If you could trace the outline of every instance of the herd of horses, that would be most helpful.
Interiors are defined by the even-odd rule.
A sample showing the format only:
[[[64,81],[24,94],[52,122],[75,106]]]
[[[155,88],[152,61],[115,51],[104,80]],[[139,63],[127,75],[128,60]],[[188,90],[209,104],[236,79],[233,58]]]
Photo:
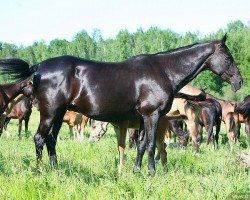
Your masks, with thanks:
[[[141,172],[142,159],[146,149],[148,153],[148,166],[149,174],[153,176],[155,172],[155,150],[157,145],[162,164],[166,167],[167,155],[165,142],[165,133],[171,130],[179,137],[182,144],[186,145],[188,140],[187,133],[176,120],[184,120],[192,139],[193,146],[195,151],[199,151],[199,145],[202,140],[202,130],[204,126],[207,132],[207,145],[211,142],[217,147],[221,121],[225,122],[230,143],[236,143],[239,137],[239,122],[245,122],[249,140],[249,122],[248,118],[250,101],[248,97],[241,103],[231,102],[218,99],[186,84],[204,70],[209,70],[221,77],[225,81],[231,84],[231,89],[235,91],[239,90],[243,83],[242,77],[226,44],[227,34],[221,39],[203,43],[197,43],[164,52],[153,54],[144,54],[132,57],[122,62],[99,62],[71,56],[61,56],[45,60],[38,64],[31,66],[26,62],[20,59],[0,59],[0,75],[8,75],[15,83],[1,85],[0,96],[0,133],[5,125],[21,109],[25,98],[30,99],[40,112],[40,122],[34,138],[38,169],[41,161],[44,144],[46,145],[52,166],[57,166],[56,145],[59,131],[64,120],[71,128],[71,136],[82,138],[83,130],[88,118],[92,119],[93,134],[90,138],[91,142],[99,139],[107,127],[94,125],[100,121],[108,122],[113,125],[117,136],[119,155],[119,173],[121,173],[124,160],[126,133],[128,128],[136,129],[132,134],[136,140],[137,152],[133,172]],[[30,112],[24,117],[15,117],[21,120],[29,118]],[[216,126],[216,134],[213,136],[213,126]],[[73,136],[73,128],[79,135]],[[74,115],[74,121],[70,115]]]

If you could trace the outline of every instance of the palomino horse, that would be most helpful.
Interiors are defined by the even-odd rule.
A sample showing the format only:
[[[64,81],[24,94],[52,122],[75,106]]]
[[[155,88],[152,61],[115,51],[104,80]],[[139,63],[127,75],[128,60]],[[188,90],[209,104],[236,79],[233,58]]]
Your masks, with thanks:
[[[34,139],[36,150],[38,167],[42,157],[43,145],[46,144],[48,152],[52,165],[57,165],[56,147],[56,138],[61,127],[64,114],[67,109],[80,112],[89,117],[95,119],[109,122],[139,119],[141,129],[145,129],[146,137],[138,144],[137,153],[137,157],[134,166],[134,172],[140,171],[142,162],[142,158],[147,146],[148,150],[148,168],[151,175],[155,175],[155,160],[154,160],[156,140],[156,130],[159,118],[167,113],[170,109],[175,94],[185,85],[193,79],[201,72],[207,69],[222,77],[226,82],[231,83],[231,87],[233,91],[240,89],[242,82],[242,78],[238,69],[228,48],[225,43],[228,36],[225,35],[222,39],[204,43],[194,44],[164,52],[153,54],[146,54],[135,56],[121,62],[114,62],[110,63],[92,61],[70,56],[62,56],[49,59],[29,68],[28,64],[21,60],[17,59],[5,59],[5,65],[0,65],[0,71],[4,73],[8,72],[14,79],[16,75],[23,78],[29,77],[35,72],[33,82],[34,88],[33,95],[37,100],[40,112],[40,123]],[[18,64],[13,67],[12,63],[14,60]]]
[[[23,119],[25,122],[25,131],[27,134],[28,130],[28,125],[31,113],[32,113],[32,100],[29,98],[26,97],[23,99],[14,106],[9,114],[7,116],[4,125],[5,130],[7,130],[7,126],[11,119],[17,119],[19,120],[18,131],[19,138],[21,138],[22,124]]]
[[[79,113],[72,111],[66,111],[66,112],[63,118],[63,122],[67,123],[69,127],[70,131],[70,136],[72,140],[75,140],[76,138],[80,141],[84,139],[83,138],[84,129],[87,123],[88,119],[89,118],[85,116],[80,113]]]

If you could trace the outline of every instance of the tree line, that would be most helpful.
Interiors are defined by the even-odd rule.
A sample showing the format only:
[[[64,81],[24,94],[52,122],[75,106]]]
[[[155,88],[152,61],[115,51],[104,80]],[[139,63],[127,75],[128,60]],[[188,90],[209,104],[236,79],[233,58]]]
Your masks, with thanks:
[[[125,29],[119,31],[115,38],[104,39],[100,30],[96,29],[93,30],[92,34],[88,34],[85,30],[78,32],[70,42],[64,39],[54,39],[48,44],[44,41],[38,41],[29,46],[17,46],[17,45],[4,42],[0,42],[0,58],[18,58],[23,59],[32,65],[40,62],[46,59],[62,55],[71,55],[93,60],[104,61],[121,61],[135,55],[160,52],[198,42],[203,42],[221,38],[227,32],[229,37],[227,44],[240,70],[244,80],[244,85],[240,91],[236,93],[230,92],[230,86],[226,84],[217,76],[208,71],[204,72],[191,82],[192,84],[206,90],[208,92],[217,96],[222,96],[226,99],[236,100],[240,100],[245,96],[250,94],[250,90],[249,86],[250,82],[250,72],[249,68],[250,60],[250,24],[246,25],[238,20],[228,24],[226,28],[222,28],[216,32],[206,36],[202,36],[197,32],[188,32],[185,34],[180,34],[168,29],[163,30],[157,27],[152,27],[147,30],[139,28],[136,32],[132,33]],[[5,83],[8,82],[8,77],[3,77],[1,83]]]

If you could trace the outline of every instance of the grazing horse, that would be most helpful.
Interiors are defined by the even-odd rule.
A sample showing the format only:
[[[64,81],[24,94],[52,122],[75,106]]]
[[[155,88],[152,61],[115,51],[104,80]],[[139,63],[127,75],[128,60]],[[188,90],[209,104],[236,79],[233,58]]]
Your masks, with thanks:
[[[69,127],[70,131],[70,136],[72,140],[75,140],[76,138],[80,141],[83,140],[83,135],[84,129],[87,123],[88,119],[89,118],[85,116],[80,113],[79,113],[72,111],[66,111],[66,112],[63,118],[63,122],[67,123]]]
[[[107,131],[108,127],[108,124],[110,123],[101,121],[91,119],[90,121],[91,131],[89,139],[90,143],[94,143],[99,141]]]
[[[239,138],[240,134],[240,123],[244,122],[243,121],[241,122],[239,121],[239,117],[238,113],[235,112],[235,107],[237,103],[232,101],[226,101],[215,97],[209,94],[206,94],[206,98],[209,99],[213,99],[220,103],[222,110],[222,121],[225,123],[227,135],[231,146],[237,142]]]
[[[14,106],[23,99],[26,97],[23,95],[26,95],[30,93],[30,85],[32,84],[30,80],[30,77],[13,84],[8,84],[0,85],[0,137],[2,134],[3,128],[5,120],[7,116],[11,111]],[[11,64],[15,69],[16,65],[15,61],[12,61],[8,60],[6,64],[6,60],[0,60],[0,66],[5,67],[5,66]],[[12,70],[7,68],[7,72],[5,73],[10,73],[13,71]],[[27,74],[24,73],[19,74],[25,76],[26,78]],[[23,61],[19,61],[23,64],[26,63]],[[19,77],[18,75],[17,78]]]
[[[249,95],[245,97],[243,101],[237,104],[236,103],[236,107],[235,109],[238,114],[239,112],[239,120],[240,122],[244,122],[245,124],[245,131],[247,135],[248,139],[249,146],[250,144],[250,95]]]
[[[186,133],[188,132],[184,130],[184,120],[176,119],[171,119],[173,120],[169,120],[169,128],[165,134],[165,142],[168,146],[170,143],[171,133],[174,133],[174,142],[176,142],[176,135],[179,138],[182,146],[187,146],[188,141],[189,137],[189,134]]]
[[[98,62],[70,56],[62,56],[49,59],[29,68],[28,64],[18,59],[5,60],[6,64],[0,67],[0,72],[5,73],[11,69],[13,73],[9,73],[13,78],[23,72],[22,77],[26,78],[30,76],[35,72],[33,80],[33,95],[36,99],[40,110],[40,123],[34,139],[36,150],[38,167],[42,157],[43,145],[46,144],[51,163],[53,165],[57,165],[56,147],[56,139],[62,124],[64,114],[67,109],[80,112],[89,117],[95,119],[110,122],[120,122],[128,120],[140,119],[140,128],[145,130],[145,137],[138,143],[136,160],[134,166],[134,172],[140,171],[143,157],[147,146],[148,152],[148,166],[149,174],[155,175],[155,160],[154,160],[156,141],[156,130],[160,116],[164,115],[170,110],[173,99],[176,93],[185,85],[193,79],[201,72],[207,69],[222,77],[226,82],[231,83],[231,87],[233,91],[239,90],[243,82],[240,73],[228,48],[225,43],[228,36],[225,35],[222,39],[204,43],[198,43],[164,52],[153,54],[146,54],[135,56],[121,62]],[[10,63],[14,60],[20,67],[14,66]]]
[[[208,133],[208,135],[211,135],[213,127],[216,123],[216,133],[215,137],[217,142],[218,135],[220,130],[221,112],[221,108],[218,102],[216,103],[214,99],[212,103],[211,100],[201,101],[195,102],[197,101],[191,101],[179,98],[175,98],[173,102],[172,106],[167,116],[172,116],[170,115],[178,114],[185,115],[186,117],[185,121],[189,132],[191,134],[193,146],[194,151],[198,152],[199,150],[199,146],[201,141],[202,133],[202,127],[205,126],[206,130]],[[180,132],[181,128],[176,125],[176,129],[172,129],[175,131],[176,130],[180,130],[176,132],[177,137],[180,133],[184,133]],[[208,144],[210,141],[209,137],[210,139],[211,136],[209,136],[207,141]],[[195,89],[201,92],[203,92],[202,91],[193,87]]]
[[[214,149],[215,147],[215,143],[216,141],[216,146],[218,149],[218,142],[220,129],[221,123],[222,110],[220,104],[216,100],[212,99],[208,99],[208,100],[196,102],[192,101],[188,101],[186,110],[193,110],[196,116],[195,118],[195,122],[198,130],[199,130],[198,134],[200,135],[198,142],[201,143],[202,139],[202,128],[205,127],[207,134],[207,139],[206,141],[207,145],[209,144],[212,139]],[[216,133],[217,134],[213,135],[213,127],[216,126]]]
[[[21,138],[22,124],[23,119],[25,122],[25,131],[27,134],[28,130],[28,125],[31,113],[32,113],[32,100],[29,98],[26,97],[23,99],[14,106],[9,114],[8,114],[4,123],[4,129],[7,130],[7,126],[11,119],[17,119],[19,120],[18,131],[19,138]]]
[[[236,111],[237,112],[243,115],[244,120],[245,119],[250,117],[250,95],[249,95],[245,97],[243,101],[237,104],[235,109]]]

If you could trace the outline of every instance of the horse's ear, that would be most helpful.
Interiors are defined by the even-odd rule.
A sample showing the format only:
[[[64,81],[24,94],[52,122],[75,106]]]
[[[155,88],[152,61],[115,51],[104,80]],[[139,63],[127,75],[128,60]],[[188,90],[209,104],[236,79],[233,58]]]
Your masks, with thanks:
[[[226,32],[225,34],[222,39],[221,41],[223,45],[224,44],[225,44],[228,37]]]

